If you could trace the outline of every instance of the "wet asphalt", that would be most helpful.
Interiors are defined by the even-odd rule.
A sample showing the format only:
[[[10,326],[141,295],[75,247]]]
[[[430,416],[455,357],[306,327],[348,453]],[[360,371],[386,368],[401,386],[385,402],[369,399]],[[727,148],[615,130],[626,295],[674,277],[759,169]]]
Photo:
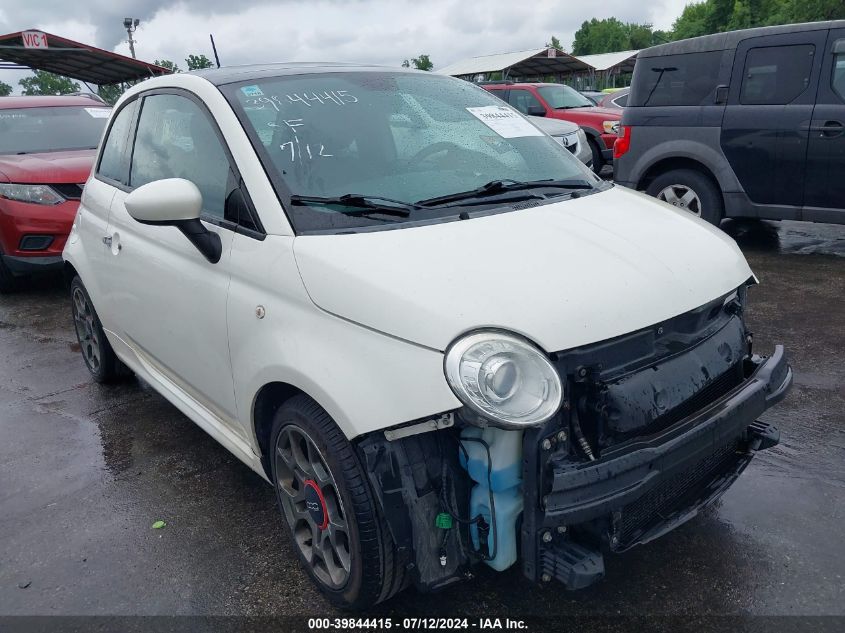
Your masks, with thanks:
[[[0,297],[0,615],[336,615],[298,567],[275,505],[273,490],[146,385],[134,380],[110,387],[91,383],[74,339],[67,292],[59,279],[45,279],[16,294]],[[845,280],[845,225],[728,221],[722,225],[740,244],[762,284],[751,291],[748,317],[759,354],[783,342],[795,371],[795,387],[786,401],[763,416],[782,430],[781,445],[760,454],[713,509],[660,540],[606,560],[607,579],[592,588],[571,594],[554,585],[540,589],[526,582],[516,568],[500,574],[482,567],[473,581],[432,596],[409,590],[368,613],[374,616],[542,616],[552,623],[579,616],[612,615],[701,617],[711,615],[845,615]],[[157,519],[167,522],[164,529],[150,529]]]

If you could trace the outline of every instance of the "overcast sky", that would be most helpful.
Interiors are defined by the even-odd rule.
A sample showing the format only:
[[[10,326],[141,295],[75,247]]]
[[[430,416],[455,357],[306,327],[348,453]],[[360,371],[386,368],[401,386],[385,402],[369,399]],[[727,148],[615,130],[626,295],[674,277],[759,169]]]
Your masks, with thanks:
[[[569,51],[575,32],[584,20],[614,16],[624,21],[648,22],[661,29],[668,29],[689,0],[603,0],[599,2],[551,0],[487,0],[479,3],[468,0],[286,0],[186,0],[180,3],[164,0],[3,0],[0,6],[0,34],[35,28],[129,55],[121,20],[128,15],[142,21],[135,35],[137,56],[142,60],[173,59],[184,69],[184,58],[190,53],[212,55],[208,34],[213,33],[223,65],[278,61],[356,61],[399,66],[402,60],[428,52],[436,67],[443,67],[465,57],[539,47],[555,34]],[[16,85],[20,74],[0,69],[0,80]]]

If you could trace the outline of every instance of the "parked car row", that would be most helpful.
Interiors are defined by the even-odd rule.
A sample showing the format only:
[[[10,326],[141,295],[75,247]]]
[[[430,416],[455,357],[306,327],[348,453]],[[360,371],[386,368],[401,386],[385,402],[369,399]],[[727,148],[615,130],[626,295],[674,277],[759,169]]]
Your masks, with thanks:
[[[600,173],[604,165],[612,161],[614,143],[617,137],[621,118],[619,109],[599,108],[576,90],[566,85],[545,83],[515,83],[506,81],[482,82],[483,87],[526,115],[568,121],[581,127],[585,134],[592,156],[592,166],[595,173]]]

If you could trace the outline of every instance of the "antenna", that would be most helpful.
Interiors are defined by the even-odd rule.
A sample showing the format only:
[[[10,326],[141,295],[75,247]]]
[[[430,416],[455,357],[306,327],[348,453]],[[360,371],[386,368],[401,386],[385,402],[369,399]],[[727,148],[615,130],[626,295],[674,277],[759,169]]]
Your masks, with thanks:
[[[217,67],[218,69],[221,66],[214,39],[213,34],[209,34],[210,39],[215,59]]]

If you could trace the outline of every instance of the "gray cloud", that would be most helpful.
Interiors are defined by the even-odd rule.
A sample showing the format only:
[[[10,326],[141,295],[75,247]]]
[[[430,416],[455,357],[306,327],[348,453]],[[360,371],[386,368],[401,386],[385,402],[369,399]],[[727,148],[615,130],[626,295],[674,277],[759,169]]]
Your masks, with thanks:
[[[396,65],[403,59],[428,52],[438,68],[464,57],[542,46],[553,33],[570,48],[576,30],[584,20],[614,16],[626,21],[649,22],[660,28],[668,28],[688,0],[654,0],[648,3],[633,3],[628,0],[605,0],[592,6],[552,0],[532,0],[529,7],[515,0],[489,0],[480,3],[463,0],[429,0],[425,3],[402,0],[247,0],[235,3],[230,0],[88,0],[80,3],[63,0],[4,0],[0,15],[0,33],[35,27],[122,53],[128,53],[121,21],[127,16],[141,18],[141,25],[136,34],[138,57],[147,60],[170,58],[183,66],[188,53],[204,53],[211,57],[208,34],[213,32],[224,64],[293,60],[349,60]]]

